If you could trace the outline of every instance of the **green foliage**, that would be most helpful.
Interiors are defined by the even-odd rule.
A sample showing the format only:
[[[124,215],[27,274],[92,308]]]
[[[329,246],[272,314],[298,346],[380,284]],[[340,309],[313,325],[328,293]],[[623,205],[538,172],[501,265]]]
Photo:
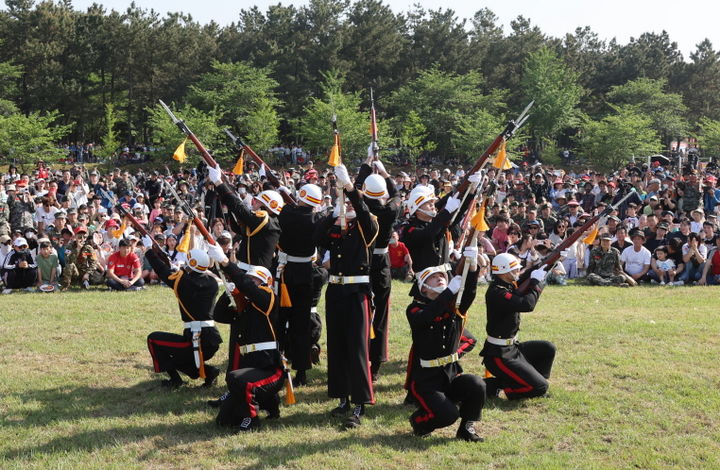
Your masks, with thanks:
[[[189,105],[176,109],[170,103],[169,105],[178,118],[183,120],[204,146],[214,156],[213,150],[221,147],[224,143],[224,135],[219,124],[220,114],[213,111],[209,112],[199,110]],[[152,131],[152,141],[157,150],[159,159],[166,159],[168,164],[174,162],[172,156],[175,150],[185,137],[180,131],[162,107],[159,104],[151,108],[145,109],[149,116],[149,121]],[[186,148],[187,159],[185,165],[196,165],[202,158],[192,142],[188,141]]]
[[[311,98],[310,103],[305,109],[305,114],[299,126],[303,137],[305,147],[312,152],[327,155],[333,144],[333,134],[331,120],[334,113],[337,117],[337,126],[341,136],[342,158],[345,163],[367,156],[367,149],[370,142],[368,114],[360,111],[361,98],[360,92],[348,93],[343,92],[344,77],[337,69],[323,74],[325,80],[321,86],[322,91],[321,98]]]
[[[436,66],[423,72],[414,80],[398,89],[390,98],[390,108],[399,119],[407,119],[411,112],[416,112],[428,134],[423,145],[434,145],[442,159],[451,156],[465,156],[473,151],[472,146],[492,127],[491,120],[494,115],[499,122],[500,112],[504,107],[503,94],[496,91],[486,94],[482,93],[482,78],[478,72],[472,72],[462,75],[440,71]]]
[[[22,71],[21,67],[12,64],[8,62],[0,62],[0,116],[7,116],[17,111],[17,108],[12,100],[17,97],[17,79],[20,78]],[[0,46],[3,44],[0,41]]]
[[[699,130],[697,134],[698,142],[705,153],[713,157],[720,157],[720,121],[707,118],[702,118],[698,124]]]
[[[622,85],[612,87],[607,96],[608,101],[616,105],[631,106],[640,114],[648,116],[652,120],[651,127],[668,142],[673,138],[686,135],[689,125],[684,116],[688,108],[683,104],[681,95],[664,91],[667,85],[667,80],[661,79],[637,78],[639,79],[629,81]]]
[[[457,130],[453,130],[453,141],[455,150],[462,160],[468,163],[475,161],[502,130],[502,122],[495,116],[484,110],[479,110],[469,116],[465,116],[459,121]]]
[[[0,116],[0,158],[12,159],[21,164],[32,162],[41,159],[47,161],[58,160],[65,153],[55,145],[70,132],[72,125],[60,125],[56,123],[62,116],[56,111],[45,114],[35,112],[27,116],[17,113],[6,116]]]
[[[527,102],[535,101],[528,123],[536,141],[536,147],[541,148],[540,143],[545,139],[552,139],[564,128],[575,124],[576,108],[583,94],[583,90],[578,84],[578,74],[570,69],[558,58],[557,54],[547,47],[543,47],[538,50],[529,54],[524,65],[524,72],[521,82],[521,86]]]
[[[101,141],[102,147],[98,152],[100,156],[107,157],[112,156],[116,151],[120,145],[117,132],[115,129],[117,122],[117,118],[113,104],[109,103],[105,107],[105,120],[104,120],[106,132]]]
[[[423,152],[435,150],[435,143],[427,140],[427,130],[420,117],[416,111],[411,110],[405,119],[396,121],[394,124],[399,128],[397,132],[401,146],[410,156],[414,162]]]
[[[662,148],[657,134],[652,128],[652,120],[648,117],[639,113],[631,106],[613,106],[614,112],[598,121],[587,119],[583,125],[578,141],[582,156],[593,165],[605,169],[615,169],[625,164],[633,156],[645,156],[657,153]]]
[[[258,152],[264,151],[277,143],[279,120],[277,109],[280,104],[274,91],[278,84],[274,79],[270,78],[271,69],[257,68],[243,62],[225,63],[214,61],[212,65],[213,71],[202,75],[198,81],[190,87],[188,100],[199,109],[210,112],[214,111],[222,114],[222,124],[230,127],[248,142]]]

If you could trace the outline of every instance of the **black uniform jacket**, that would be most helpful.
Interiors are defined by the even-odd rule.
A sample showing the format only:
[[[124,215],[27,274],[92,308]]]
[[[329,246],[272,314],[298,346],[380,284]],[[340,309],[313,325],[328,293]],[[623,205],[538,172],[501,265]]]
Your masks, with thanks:
[[[236,331],[239,337],[235,338],[238,344],[244,345],[276,341],[275,334],[278,316],[278,303],[272,289],[264,285],[258,286],[233,263],[229,263],[222,269],[236,286],[236,295],[244,295],[247,299],[246,306],[242,312],[238,312],[235,308],[230,306],[229,298],[226,293],[222,295],[215,309],[215,316],[217,322],[233,324],[232,331]],[[275,368],[280,367],[282,363],[279,349],[275,349],[251,352],[242,355],[240,359],[240,368]]]
[[[438,296],[435,300],[431,300],[421,295],[416,296],[413,302],[407,307],[406,314],[411,328],[413,344],[411,380],[419,381],[436,379],[440,376],[444,375],[450,380],[462,372],[461,366],[456,362],[437,367],[421,367],[420,360],[431,360],[447,356],[459,351],[460,343],[464,333],[465,316],[476,295],[478,272],[468,272],[461,303],[456,311],[455,304],[456,295],[447,289]]]
[[[196,272],[189,269],[184,269],[174,272],[162,261],[153,250],[149,249],[145,254],[153,269],[164,283],[174,290],[178,301],[182,322],[213,320],[213,309],[218,290],[217,280],[206,274]],[[203,327],[202,332],[202,340],[223,343],[218,331],[215,327]],[[191,339],[192,335],[189,328],[185,328],[184,335]]]
[[[301,206],[285,205],[278,217],[281,233],[279,240],[279,246],[281,250],[291,256],[304,257],[311,257],[315,252],[315,245],[313,238],[315,228],[320,218],[319,214],[313,212],[313,208],[308,206]],[[304,263],[288,262],[283,272],[285,282],[291,284],[311,284],[313,271],[311,262]]]
[[[238,261],[271,269],[275,250],[279,240],[281,231],[277,217],[269,211],[258,210],[254,212],[246,206],[226,184],[219,184],[216,189],[221,200],[241,225],[238,229],[242,236],[240,245],[237,252]]]
[[[496,338],[509,339],[515,337],[520,327],[520,312],[533,312],[542,290],[538,280],[530,279],[530,287],[525,294],[518,293],[515,285],[503,281],[495,277],[486,291],[487,321],[486,331],[488,335]],[[505,346],[492,345],[486,341],[480,354],[484,356],[503,356],[510,349],[514,349],[515,345]],[[518,282],[522,283],[530,275],[530,271],[526,271]]]
[[[370,275],[370,264],[375,242],[378,232],[378,224],[375,217],[370,212],[367,206],[362,200],[358,191],[354,190],[345,193],[351,202],[356,214],[356,218],[348,222],[346,234],[342,233],[339,225],[335,225],[336,218],[330,215],[321,220],[316,228],[314,238],[316,245],[330,250],[330,267],[329,271],[330,275],[351,276]],[[358,291],[362,289],[369,289],[369,282],[365,284],[350,284],[343,286],[350,291]]]

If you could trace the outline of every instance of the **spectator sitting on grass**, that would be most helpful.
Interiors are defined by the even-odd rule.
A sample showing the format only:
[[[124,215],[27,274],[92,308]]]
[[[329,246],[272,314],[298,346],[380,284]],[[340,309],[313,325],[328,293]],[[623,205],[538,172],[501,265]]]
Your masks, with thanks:
[[[662,245],[666,245],[667,241],[666,236],[668,232],[668,226],[666,222],[662,222],[656,225],[656,229],[653,238],[647,239],[644,245],[651,253],[655,251],[656,248]]]
[[[108,259],[107,276],[107,285],[113,290],[139,290],[144,286],[144,282],[142,278],[142,265],[139,258],[132,251],[132,244],[128,239],[122,238],[118,244],[118,251],[112,254]]]
[[[2,293],[9,294],[15,289],[25,289],[29,291],[33,291],[37,276],[36,269],[33,258],[28,249],[28,244],[25,238],[19,237],[13,241],[13,246],[14,252],[8,256],[3,267],[5,288]]]
[[[698,285],[716,285],[720,284],[720,236],[716,236],[714,240],[715,246],[709,252],[700,278],[698,281]]]
[[[615,232],[614,240],[612,246],[617,249],[621,253],[626,248],[632,244],[630,240],[627,236],[627,228],[623,225],[619,225]]]
[[[39,246],[39,254],[36,259],[37,267],[37,286],[39,289],[44,286],[53,286],[49,291],[54,291],[57,287],[59,271],[59,262],[58,257],[53,248],[49,240],[41,238]]]
[[[562,258],[558,260],[550,271],[546,279],[547,284],[555,284],[563,286],[567,286],[566,276],[566,272],[562,263]],[[545,240],[544,243],[538,243],[535,248],[541,260],[546,256],[547,256],[554,247],[550,244],[549,240]]]
[[[702,274],[708,251],[706,245],[701,242],[698,233],[689,233],[687,242],[682,247],[683,260],[685,264],[685,270],[680,276],[680,280],[687,284],[699,280]]]
[[[651,271],[648,272],[648,276],[653,284],[658,283],[662,285],[666,284],[670,285],[674,284],[676,276],[676,268],[675,263],[669,256],[667,247],[663,245],[659,245],[654,251],[651,263]]]
[[[621,261],[624,266],[624,271],[633,279],[639,283],[646,279],[646,275],[650,269],[652,255],[648,249],[643,246],[645,240],[645,236],[642,230],[634,229],[630,235],[633,245],[626,248],[621,254]]]

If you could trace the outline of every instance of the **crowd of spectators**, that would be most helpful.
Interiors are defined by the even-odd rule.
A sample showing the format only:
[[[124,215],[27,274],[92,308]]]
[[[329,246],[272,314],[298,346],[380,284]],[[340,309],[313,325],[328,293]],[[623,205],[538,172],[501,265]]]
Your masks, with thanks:
[[[646,283],[666,285],[714,285],[720,283],[720,237],[716,219],[720,208],[720,191],[717,187],[718,170],[715,166],[676,168],[631,163],[615,172],[605,173],[588,170],[577,172],[526,164],[501,172],[491,167],[486,173],[498,188],[488,200],[486,218],[490,229],[479,236],[481,283],[489,280],[488,264],[497,253],[510,252],[517,256],[525,267],[530,268],[592,216],[632,192],[629,198],[564,252],[561,261],[551,271],[548,282],[564,285],[571,279],[584,278],[589,284],[631,286]],[[221,244],[237,244],[239,228],[231,223],[211,183],[205,179],[204,165],[177,171],[146,171],[142,168],[101,170],[76,165],[63,170],[50,168],[41,162],[31,171],[21,171],[11,165],[0,177],[0,273],[3,294],[21,290],[49,292],[74,286],[87,289],[92,285],[104,285],[113,290],[136,290],[158,281],[147,261],[137,233],[121,218],[114,204],[121,204],[144,223],[177,268],[184,265],[187,246],[202,247],[204,242],[165,187],[166,183],[174,187],[181,198],[196,210]],[[450,193],[465,174],[461,167],[454,168],[419,168],[414,173],[395,172],[394,186],[404,199],[417,184],[432,187],[439,198]],[[299,166],[282,169],[282,179],[292,192],[307,182],[321,186],[324,196],[320,211],[331,212],[336,198],[335,178],[331,170],[315,168],[310,160]],[[402,243],[403,219],[399,221],[389,247],[393,277],[408,280],[413,276],[411,256]],[[268,186],[267,178],[249,163],[241,175],[229,174],[241,199],[250,205],[252,197]]]

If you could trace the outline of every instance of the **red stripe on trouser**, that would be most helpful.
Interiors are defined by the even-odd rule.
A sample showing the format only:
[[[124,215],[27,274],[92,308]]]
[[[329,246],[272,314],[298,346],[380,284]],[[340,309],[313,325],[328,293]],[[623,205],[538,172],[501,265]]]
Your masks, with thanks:
[[[257,416],[257,411],[256,407],[252,404],[253,392],[256,387],[260,387],[271,383],[277,380],[281,377],[283,372],[281,369],[277,369],[276,373],[269,377],[264,379],[257,382],[250,382],[246,384],[246,401],[248,406],[249,412],[250,417],[253,418]]]
[[[148,348],[150,352],[153,362],[154,370],[157,373],[161,372],[159,363],[157,359],[153,343],[159,346],[163,346],[177,348],[184,348],[188,347],[193,344],[189,342],[183,342],[181,343],[158,340],[148,338]]]
[[[386,320],[386,326],[384,334],[385,336],[385,360],[387,360],[389,356],[389,342],[390,320],[390,297],[389,294],[387,299],[385,312]]]
[[[367,325],[365,333],[366,337],[365,344],[367,345],[366,350],[366,355],[367,373],[370,395],[370,403],[373,404],[375,403],[373,386],[371,378],[370,361],[369,354],[370,334],[370,330],[372,327],[372,312],[370,311],[368,297],[369,296],[365,295],[363,301],[363,306],[367,319]]]
[[[435,417],[433,412],[422,398],[417,392],[415,386],[415,380],[411,384],[410,389],[413,395],[417,400],[420,404],[422,408],[426,411],[427,415],[425,416],[419,416],[415,417],[415,421],[419,423],[428,421]]]
[[[239,369],[240,363],[240,356],[241,356],[239,343],[235,343],[235,352],[233,356],[232,371]]]
[[[526,382],[515,373],[504,365],[501,359],[495,356],[494,360],[497,366],[506,374],[524,387],[513,389],[508,387],[503,389],[506,394],[511,393],[525,393],[530,391],[534,388]]]

